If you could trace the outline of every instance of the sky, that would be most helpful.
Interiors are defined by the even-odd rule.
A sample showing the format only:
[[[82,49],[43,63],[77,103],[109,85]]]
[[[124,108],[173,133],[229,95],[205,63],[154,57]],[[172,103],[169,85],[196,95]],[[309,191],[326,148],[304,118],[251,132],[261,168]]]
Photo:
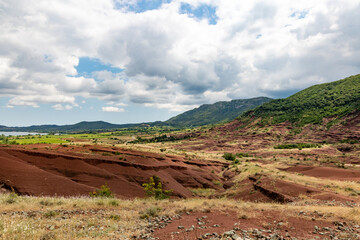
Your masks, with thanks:
[[[283,98],[312,85],[333,81],[360,73],[360,0],[305,0],[299,1],[267,0],[153,0],[0,0],[0,125],[15,126],[24,126],[44,124],[72,124],[77,122],[102,120],[114,123],[134,123],[164,120],[202,104],[263,96],[275,98]]]

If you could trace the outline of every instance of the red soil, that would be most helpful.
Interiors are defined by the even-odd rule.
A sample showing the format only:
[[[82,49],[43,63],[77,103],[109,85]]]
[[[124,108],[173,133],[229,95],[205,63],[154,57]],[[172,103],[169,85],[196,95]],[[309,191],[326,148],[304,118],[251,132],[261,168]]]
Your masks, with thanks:
[[[325,201],[329,201],[346,202],[353,202],[357,201],[353,199],[345,196],[339,195],[334,193],[326,192],[322,192],[318,194],[317,194],[311,197],[314,199],[316,199]]]
[[[272,179],[265,176],[260,178],[255,179],[255,188],[269,196],[275,195],[272,198],[281,202],[291,202],[295,198],[299,197],[301,195],[311,196],[312,195],[321,192],[315,188],[307,187],[301,185],[281,180]]]
[[[215,174],[225,165],[219,162],[196,160],[186,160],[180,157],[144,152],[126,150],[115,148],[96,148],[88,146],[78,147],[62,147],[53,151],[43,149],[50,145],[38,145],[35,150],[29,150],[22,147],[0,147],[0,183],[8,189],[12,188],[20,194],[31,195],[66,196],[87,195],[96,188],[106,183],[117,196],[127,198],[144,197],[145,193],[141,185],[149,180],[150,176],[157,175],[161,178],[164,188],[173,190],[173,195],[180,197],[192,197],[191,192],[186,188],[209,188],[220,189],[212,180],[223,181]]]
[[[320,190],[312,187],[305,186],[282,180],[276,179],[272,179],[264,175],[256,175],[248,178],[242,181],[237,184],[236,190],[231,193],[220,193],[220,195],[224,195],[235,199],[239,199],[244,201],[263,202],[277,202],[284,203],[297,201],[305,196],[310,199],[315,199],[319,200],[330,201],[334,200],[340,202],[357,202],[357,199],[344,196],[338,195],[334,193]]]
[[[338,180],[355,181],[360,181],[360,171],[344,169],[332,168],[328,167],[324,167],[304,166],[298,165],[298,166],[286,168],[287,169],[283,169],[284,171],[301,173],[308,176]]]
[[[254,182],[248,178],[239,183],[239,188],[237,188],[236,193],[233,194],[228,197],[245,201],[260,202],[272,202],[275,200],[270,197],[271,196],[266,196],[265,194],[260,191],[256,190],[254,187]]]
[[[175,220],[164,229],[159,229],[155,232],[154,236],[164,240],[173,239],[197,239],[197,237],[208,232],[223,232],[231,229],[237,221],[238,217],[233,213],[225,213],[217,212],[211,213],[195,212],[188,215],[184,214],[180,219]],[[204,229],[196,229],[196,231],[186,232],[186,230],[192,226],[199,227],[198,223],[197,218],[201,218],[206,215],[206,218],[203,218],[202,222],[204,222],[208,228]],[[182,225],[185,228],[182,230],[177,228]],[[212,225],[219,224],[219,227],[214,226]]]
[[[225,210],[220,212],[218,211],[203,213],[205,212],[193,212],[188,215],[184,213],[179,219],[175,220],[164,228],[155,231],[154,236],[161,240],[176,239],[197,239],[202,235],[208,233],[216,233],[221,236],[225,231],[236,229],[236,233],[240,235],[243,230],[252,230],[257,229],[266,231],[271,230],[271,233],[277,233],[284,236],[288,233],[291,237],[295,237],[299,239],[307,239],[315,237],[313,236],[314,226],[321,228],[326,227],[333,227],[332,221],[325,219],[318,219],[314,221],[308,216],[295,216],[288,216],[280,211],[257,211],[251,210],[251,213],[245,212],[239,215],[235,212],[230,210]],[[199,228],[199,218],[202,223],[206,223],[201,226],[207,228]],[[185,231],[194,225],[195,230],[191,231]],[[185,229],[179,229],[178,226],[183,226]],[[263,236],[271,234],[263,232]],[[329,237],[328,233],[322,237]]]

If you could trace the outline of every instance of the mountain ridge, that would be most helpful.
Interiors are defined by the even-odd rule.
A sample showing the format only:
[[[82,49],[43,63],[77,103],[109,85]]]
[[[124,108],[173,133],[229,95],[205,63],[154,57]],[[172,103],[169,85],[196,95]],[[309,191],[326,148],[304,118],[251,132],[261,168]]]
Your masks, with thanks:
[[[239,99],[228,101],[223,101],[217,102],[213,104],[204,104],[194,109],[190,110],[171,118],[165,122],[166,124],[176,126],[190,127],[193,126],[200,126],[229,121],[233,120],[243,112],[253,108],[273,99],[265,97],[255,97],[257,98],[243,99]]]
[[[298,92],[284,99],[276,99],[266,103],[252,110],[245,112],[236,119],[243,121],[248,121],[251,119],[261,118],[262,124],[274,124],[288,121],[293,124],[300,126],[303,126],[307,124],[322,124],[324,119],[328,118],[327,127],[330,127],[339,121],[345,116],[360,110],[360,74],[358,74],[339,80],[327,83],[314,85]]]
[[[128,128],[146,126],[158,126],[181,127],[179,128],[188,127],[195,127],[210,124],[216,124],[222,122],[233,120],[244,111],[255,107],[272,99],[265,97],[256,97],[258,98],[244,99],[238,99],[230,101],[223,101],[212,104],[204,104],[197,108],[187,111],[165,121],[161,121],[137,123],[118,124],[114,124],[103,121],[82,121],[74,124],[58,125],[53,124],[39,125],[35,125],[23,127],[14,127],[0,126],[0,131],[13,131],[36,132],[80,132],[84,131],[107,130]]]

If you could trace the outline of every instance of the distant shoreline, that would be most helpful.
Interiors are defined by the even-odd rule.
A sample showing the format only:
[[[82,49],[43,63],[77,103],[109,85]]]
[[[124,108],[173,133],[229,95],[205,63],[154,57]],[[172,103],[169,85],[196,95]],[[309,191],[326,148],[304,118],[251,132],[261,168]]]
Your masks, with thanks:
[[[0,131],[0,135],[11,136],[16,136],[31,135],[46,135],[49,133],[45,133],[31,132],[24,132],[8,131]]]

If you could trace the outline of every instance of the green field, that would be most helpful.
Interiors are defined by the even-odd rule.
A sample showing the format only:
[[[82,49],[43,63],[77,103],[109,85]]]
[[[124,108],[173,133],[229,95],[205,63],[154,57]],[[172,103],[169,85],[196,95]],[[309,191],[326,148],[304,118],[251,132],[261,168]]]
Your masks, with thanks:
[[[0,136],[0,144],[17,144],[21,145],[26,144],[63,144],[77,142],[82,141],[82,142],[116,144],[123,143],[135,140],[137,136],[138,137],[148,138],[155,135],[162,135],[166,133],[172,133],[179,132],[172,129],[160,127],[145,127],[141,128],[127,129],[123,129],[116,131],[110,132],[88,133],[84,133],[64,134],[56,135],[52,134],[46,135],[35,135],[13,136]],[[185,129],[181,132],[187,132],[192,131],[189,129]]]

